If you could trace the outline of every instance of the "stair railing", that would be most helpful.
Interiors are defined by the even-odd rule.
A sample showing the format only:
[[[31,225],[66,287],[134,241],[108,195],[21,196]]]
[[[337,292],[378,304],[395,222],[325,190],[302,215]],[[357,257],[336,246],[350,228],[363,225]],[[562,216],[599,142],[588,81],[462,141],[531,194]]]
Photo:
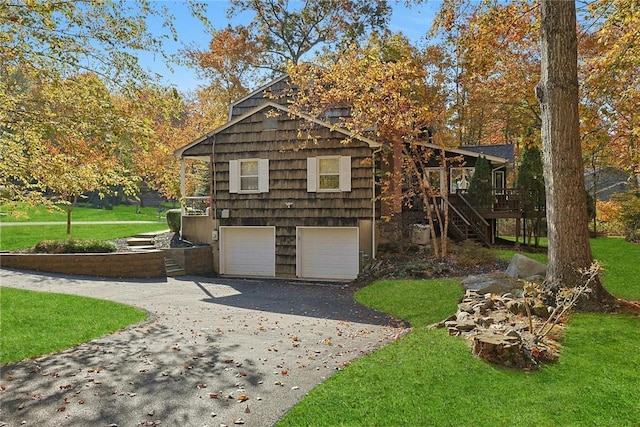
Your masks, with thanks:
[[[448,199],[447,202],[449,209],[449,230],[459,238],[465,240],[469,238],[469,230],[471,226],[470,222],[466,219],[464,215],[457,209],[455,205],[451,203],[450,199]],[[441,201],[445,199],[441,197]]]
[[[490,225],[474,207],[470,203],[464,196],[464,195],[459,192],[456,198],[459,202],[456,207],[469,223],[471,228],[476,234],[479,239],[487,246],[491,246],[490,232],[491,228]]]

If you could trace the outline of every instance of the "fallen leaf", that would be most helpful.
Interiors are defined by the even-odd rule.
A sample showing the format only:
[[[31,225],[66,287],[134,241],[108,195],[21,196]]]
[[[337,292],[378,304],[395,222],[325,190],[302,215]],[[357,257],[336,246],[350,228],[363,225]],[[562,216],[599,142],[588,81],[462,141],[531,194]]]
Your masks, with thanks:
[[[197,386],[198,389],[202,389],[207,388],[207,385],[203,383],[198,383]]]
[[[281,375],[284,376],[288,375],[288,370],[284,369],[281,371]]]
[[[66,409],[66,407],[64,406],[62,406],[56,409],[58,410],[56,411],[60,412],[64,412]]]
[[[210,392],[209,397],[213,399],[217,399],[218,397],[218,393],[211,393]]]
[[[237,397],[237,401],[239,402],[243,402],[249,400],[249,397],[246,395],[242,394]]]
[[[70,384],[66,384],[68,385],[60,386],[58,387],[61,389],[67,390],[72,388],[72,385]]]

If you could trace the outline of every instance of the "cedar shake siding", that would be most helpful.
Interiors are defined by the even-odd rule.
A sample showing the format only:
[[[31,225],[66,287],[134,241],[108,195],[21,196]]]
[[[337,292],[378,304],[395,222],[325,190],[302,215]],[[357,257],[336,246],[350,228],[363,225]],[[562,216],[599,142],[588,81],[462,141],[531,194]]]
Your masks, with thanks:
[[[214,210],[220,226],[276,226],[276,276],[296,277],[296,226],[359,227],[359,220],[371,220],[373,214],[372,149],[367,143],[355,140],[347,144],[343,143],[345,136],[324,126],[317,126],[313,131],[318,143],[298,135],[298,129],[309,124],[306,120],[288,115],[271,107],[266,107],[228,127],[185,151],[183,156],[211,155],[212,151],[212,142],[215,141],[213,170]],[[350,191],[309,191],[308,178],[308,159],[324,156],[339,156],[350,164]],[[268,160],[268,187],[264,183],[258,193],[230,192],[230,168],[236,168],[232,163],[243,159]],[[277,112],[275,130],[264,130],[265,119],[272,119]],[[222,211],[228,212],[228,218],[223,218]]]
[[[271,102],[278,103],[284,106],[288,105],[287,99],[280,96],[290,90],[289,82],[290,82],[289,76],[282,76],[282,77],[254,91],[245,97],[231,104],[230,108],[229,121],[241,116],[266,102]]]

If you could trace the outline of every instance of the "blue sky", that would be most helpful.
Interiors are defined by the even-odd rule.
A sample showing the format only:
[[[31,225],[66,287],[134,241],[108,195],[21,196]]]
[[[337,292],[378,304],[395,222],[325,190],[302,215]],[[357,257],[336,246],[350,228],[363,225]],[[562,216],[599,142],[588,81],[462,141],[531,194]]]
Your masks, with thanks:
[[[186,46],[193,46],[202,50],[206,49],[210,40],[211,36],[198,19],[191,16],[183,0],[157,0],[169,9],[171,13],[175,18],[174,24],[177,30],[179,38],[178,42],[167,41],[165,47],[167,54],[174,54]],[[401,31],[415,43],[419,43],[429,29],[434,16],[440,6],[441,0],[428,0],[423,4],[409,9],[405,7],[403,0],[398,4],[391,0],[393,7],[393,13],[390,23],[391,30],[395,32]],[[174,85],[181,92],[191,91],[206,83],[199,80],[194,70],[179,66],[173,66],[173,70],[168,69],[162,58],[141,52],[139,56],[142,65],[161,75],[164,84]],[[226,13],[229,3],[224,0],[209,0],[207,17],[215,28],[225,28],[229,23]],[[157,34],[163,34],[167,32],[160,24],[150,22],[151,31]],[[232,24],[242,23],[242,18]]]

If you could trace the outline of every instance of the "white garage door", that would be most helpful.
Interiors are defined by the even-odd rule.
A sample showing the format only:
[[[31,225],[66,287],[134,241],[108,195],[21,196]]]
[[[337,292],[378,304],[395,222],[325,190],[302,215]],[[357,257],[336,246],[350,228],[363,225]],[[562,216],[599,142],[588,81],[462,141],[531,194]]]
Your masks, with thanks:
[[[275,227],[220,227],[220,273],[229,275],[275,277]]]
[[[359,243],[358,228],[354,227],[297,227],[297,275],[302,278],[335,279],[343,279],[350,280],[356,278],[359,272]]]

